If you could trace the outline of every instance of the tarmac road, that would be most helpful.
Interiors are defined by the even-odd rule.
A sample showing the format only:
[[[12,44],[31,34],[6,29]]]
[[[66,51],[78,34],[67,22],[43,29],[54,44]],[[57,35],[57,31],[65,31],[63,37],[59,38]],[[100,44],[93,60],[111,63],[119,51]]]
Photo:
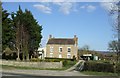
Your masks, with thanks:
[[[73,71],[72,72],[60,71],[46,70],[2,70],[1,74],[2,72],[2,78],[118,78],[120,77],[112,76],[88,76],[84,75],[79,72]]]
[[[21,74],[7,73],[1,73],[3,74],[2,78],[117,78],[119,77],[111,76],[43,76],[29,75]]]

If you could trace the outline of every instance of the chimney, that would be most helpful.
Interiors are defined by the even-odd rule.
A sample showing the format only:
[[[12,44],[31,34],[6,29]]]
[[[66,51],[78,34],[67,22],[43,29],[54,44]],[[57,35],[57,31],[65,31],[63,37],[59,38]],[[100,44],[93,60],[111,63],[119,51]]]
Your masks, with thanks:
[[[75,34],[74,37],[75,45],[78,45],[78,38]]]
[[[52,37],[52,35],[49,35],[49,39],[53,38]]]

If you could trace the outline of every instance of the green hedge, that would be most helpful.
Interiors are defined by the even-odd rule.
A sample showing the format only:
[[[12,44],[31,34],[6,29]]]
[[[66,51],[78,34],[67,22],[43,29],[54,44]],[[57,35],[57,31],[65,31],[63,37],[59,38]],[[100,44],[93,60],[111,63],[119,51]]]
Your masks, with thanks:
[[[114,68],[113,64],[108,63],[104,63],[90,62],[85,62],[84,67],[83,71],[84,70],[87,71],[91,71],[104,72],[114,72]]]
[[[120,63],[117,63],[116,68],[116,72],[119,73],[120,73]]]
[[[69,68],[77,63],[77,61],[64,60],[62,61],[63,63],[63,67],[65,67]]]
[[[61,61],[66,60],[74,61],[75,59],[63,58],[55,58],[45,57],[46,61],[48,59],[55,59],[56,61],[56,59]]]
[[[39,62],[44,61],[42,59],[34,58],[30,59],[31,62]]]
[[[45,60],[37,58],[34,58],[30,59],[30,61],[35,62],[60,62],[60,60],[58,59],[45,59]]]
[[[35,62],[42,62],[40,61],[49,62],[60,62],[60,61],[68,63],[66,62],[70,61],[68,62],[72,61],[76,61],[72,59],[60,58],[45,58],[44,60],[37,58],[33,58],[31,59],[30,60],[30,61]]]

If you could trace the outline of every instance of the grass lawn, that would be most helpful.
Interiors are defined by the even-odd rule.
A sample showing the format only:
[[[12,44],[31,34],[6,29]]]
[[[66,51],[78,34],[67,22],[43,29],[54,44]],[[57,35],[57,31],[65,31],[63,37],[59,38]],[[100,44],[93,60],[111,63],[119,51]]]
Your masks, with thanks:
[[[82,71],[81,73],[88,75],[92,75],[99,76],[118,76],[118,74],[116,73],[102,72],[98,72],[88,71]]]

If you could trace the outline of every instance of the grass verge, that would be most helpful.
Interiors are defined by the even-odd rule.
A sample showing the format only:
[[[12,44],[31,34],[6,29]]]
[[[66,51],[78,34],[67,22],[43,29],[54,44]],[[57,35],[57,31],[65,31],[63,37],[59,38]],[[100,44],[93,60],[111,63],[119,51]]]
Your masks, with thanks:
[[[5,69],[19,69],[32,70],[65,70],[62,68],[40,68],[28,67],[15,66],[7,65],[2,65],[2,69],[4,70]]]

